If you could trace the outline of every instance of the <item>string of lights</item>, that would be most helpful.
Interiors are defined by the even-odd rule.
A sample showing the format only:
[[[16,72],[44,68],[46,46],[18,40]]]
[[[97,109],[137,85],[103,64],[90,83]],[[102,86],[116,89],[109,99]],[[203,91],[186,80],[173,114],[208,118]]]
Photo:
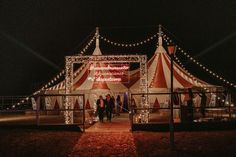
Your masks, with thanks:
[[[63,70],[58,74],[54,77],[54,78],[49,81],[43,86],[38,90],[33,93],[32,96],[34,96],[41,93],[46,89],[54,85],[55,85],[56,82],[63,76],[64,76],[65,72],[65,70]],[[82,52],[81,50],[79,54],[78,52],[78,55],[83,55],[88,49],[95,40],[96,38],[96,36],[94,35],[82,50]],[[21,100],[21,101],[17,103],[18,106],[24,103],[29,100],[29,97],[31,96],[29,96],[25,98]],[[75,76],[77,75],[79,71],[78,72],[73,75]],[[16,105],[11,106],[14,108],[15,106]]]
[[[101,39],[106,42],[112,45],[120,47],[134,47],[141,46],[147,43],[148,43],[157,37],[157,34],[156,34],[152,35],[153,36],[147,38],[143,40],[138,42],[128,43],[121,43],[113,41],[105,37],[100,35],[100,39]]]
[[[195,78],[192,74],[188,72],[187,68],[185,68],[185,67],[180,60],[175,54],[174,57],[175,62],[179,63],[176,65],[178,65],[188,74],[191,79],[195,80]],[[167,42],[166,38],[163,38],[163,39],[167,44]],[[169,43],[168,44],[169,46]]]
[[[185,56],[191,61],[197,65],[203,70],[219,80],[231,87],[232,87],[236,88],[236,84],[233,83],[227,80],[222,76],[214,72],[202,64],[191,56],[190,56],[188,52],[183,49],[178,45],[173,42],[173,40],[165,34],[164,33],[163,38],[167,43],[168,46],[170,43],[175,44],[177,50]]]

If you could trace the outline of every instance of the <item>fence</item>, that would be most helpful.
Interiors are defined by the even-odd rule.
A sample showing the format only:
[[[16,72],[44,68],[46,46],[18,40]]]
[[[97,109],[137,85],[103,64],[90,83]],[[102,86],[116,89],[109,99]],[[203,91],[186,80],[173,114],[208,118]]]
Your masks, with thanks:
[[[39,95],[32,97],[26,97],[22,96],[16,97],[5,96],[0,97],[0,124],[9,125],[15,124],[20,125],[65,125],[65,121],[64,112],[67,111],[73,111],[73,125],[78,125],[83,127],[83,131],[85,128],[85,124],[90,121],[89,116],[85,117],[87,113],[91,112],[85,109],[85,102],[83,94],[45,94],[43,95]],[[72,98],[73,109],[65,109],[64,104],[66,96]]]
[[[207,122],[226,121],[231,121],[236,120],[236,108],[231,100],[231,97],[229,93],[227,94],[223,92],[192,92],[193,96],[192,103],[190,106],[188,100],[185,100],[185,97],[189,94],[186,92],[174,92],[173,118],[175,123]],[[140,100],[145,93],[139,93],[135,94],[131,94],[131,106],[130,104],[131,112],[131,124],[139,124],[146,123],[142,121],[144,114],[143,116],[144,111],[148,111],[148,123],[169,123],[170,119],[170,93],[147,93],[149,101],[149,108],[142,108],[141,101]],[[203,93],[206,97],[202,97]]]

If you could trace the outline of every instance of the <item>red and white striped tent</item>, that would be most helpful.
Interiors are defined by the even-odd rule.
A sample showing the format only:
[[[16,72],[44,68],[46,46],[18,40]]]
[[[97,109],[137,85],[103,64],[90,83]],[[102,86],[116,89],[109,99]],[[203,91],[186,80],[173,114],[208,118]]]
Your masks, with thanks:
[[[99,95],[102,95],[105,99],[105,95],[110,94],[116,97],[119,94],[121,96],[126,92],[128,91],[128,88],[123,84],[119,82],[115,82],[97,81],[93,81],[93,78],[95,78],[95,71],[90,71],[89,69],[91,66],[96,64],[96,67],[103,66],[104,66],[104,63],[99,63],[89,62],[89,63],[81,65],[78,70],[77,69],[74,73],[73,84],[73,94],[85,94],[85,102],[89,101],[90,105],[95,107],[96,100],[98,99]],[[64,93],[65,91],[65,82],[64,80],[58,84],[47,89],[47,93]],[[102,55],[101,51],[99,47],[99,42],[97,38],[96,40],[96,47],[92,55]],[[112,76],[110,77],[114,78],[116,77]]]
[[[90,104],[94,104],[99,95],[103,95],[104,97],[108,93],[115,96],[124,93],[128,91],[132,93],[138,93],[140,90],[140,73],[139,69],[134,70],[130,72],[130,79],[129,83],[124,84],[120,83],[100,82],[94,82],[88,78],[93,78],[95,74],[89,71],[89,67],[94,63],[83,64],[78,70],[74,71],[74,78],[73,93],[85,94],[85,101],[89,100]],[[158,39],[158,46],[154,54],[150,59],[147,64],[148,70],[148,92],[150,93],[169,92],[170,86],[170,58],[167,53],[162,44],[162,38],[161,35]],[[176,63],[174,63],[174,76],[173,81],[174,89],[181,88],[187,88],[198,87],[202,88],[207,87],[211,87],[213,86],[203,81],[192,75],[182,68]],[[62,82],[54,86],[47,89],[47,93],[64,93],[65,87],[65,81]],[[160,95],[157,97],[150,97],[148,101],[152,104],[157,99],[160,104],[167,103],[169,102],[169,95]],[[102,55],[101,51],[99,47],[99,39],[96,39],[96,47],[92,55]],[[100,62],[95,64],[101,64]]]
[[[170,90],[171,76],[170,71],[171,67],[170,58],[167,53],[162,44],[162,39],[161,35],[158,39],[158,46],[154,54],[150,59],[148,62],[147,66],[148,70],[148,92],[151,93],[162,93],[169,92]],[[174,68],[173,77],[173,85],[174,89],[192,88],[195,87],[202,88],[207,87],[211,87],[213,86],[209,84],[192,75],[185,70],[176,63],[174,62],[173,70]],[[134,70],[136,71],[131,72],[131,81],[128,87],[132,93],[138,93],[139,91],[140,80],[139,77],[139,70]],[[169,100],[169,95],[159,95],[157,96],[149,96],[149,100],[150,104],[154,103],[157,98],[159,102],[163,104],[164,103],[168,104]]]

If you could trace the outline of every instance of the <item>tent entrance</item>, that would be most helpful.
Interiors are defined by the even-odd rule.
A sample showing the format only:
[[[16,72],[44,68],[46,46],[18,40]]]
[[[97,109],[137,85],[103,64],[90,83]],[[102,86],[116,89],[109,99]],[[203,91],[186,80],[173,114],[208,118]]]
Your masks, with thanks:
[[[147,60],[147,56],[145,55],[93,55],[85,56],[79,55],[81,56],[66,56],[65,59],[66,64],[65,65],[65,70],[66,74],[65,77],[65,92],[66,94],[70,94],[74,92],[73,86],[74,82],[73,77],[74,73],[73,72],[74,65],[75,63],[80,64],[88,64],[92,63],[93,65],[100,64],[104,64],[109,66],[110,68],[112,64],[120,64],[139,63],[140,65],[140,71],[139,75],[140,79],[140,92],[143,93],[147,93],[148,86],[147,85],[147,64],[146,66]],[[69,111],[69,110],[73,108],[73,105],[72,100],[70,97],[66,97],[64,106],[67,111],[65,111],[65,124],[73,124],[73,112]],[[142,100],[142,107],[147,108],[149,107],[147,101],[147,97],[145,96]],[[148,114],[148,112],[145,112],[146,111],[145,109],[143,114]],[[146,119],[144,119],[144,121],[149,121]],[[97,85],[98,86],[100,84],[95,84],[95,86]],[[100,78],[103,79],[105,78]],[[147,117],[149,116],[144,116]]]

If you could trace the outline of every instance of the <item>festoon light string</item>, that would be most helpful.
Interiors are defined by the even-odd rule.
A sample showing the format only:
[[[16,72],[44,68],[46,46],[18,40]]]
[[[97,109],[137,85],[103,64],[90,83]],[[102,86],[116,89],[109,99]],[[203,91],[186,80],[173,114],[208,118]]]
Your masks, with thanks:
[[[107,43],[108,43],[115,46],[122,47],[134,47],[141,46],[147,43],[148,43],[157,37],[157,34],[155,34],[143,40],[138,42],[126,43],[122,43],[114,41],[111,40],[105,37],[100,35],[100,39],[101,39]]]
[[[38,90],[33,93],[32,95],[27,97],[23,99],[19,102],[17,104],[18,106],[24,103],[26,102],[24,101],[28,101],[31,96],[34,96],[39,94],[46,90],[48,88],[54,85],[55,85],[55,84],[61,77],[65,75],[65,70],[62,70],[61,72],[54,77],[44,85]],[[95,40],[96,39],[96,35],[94,35],[82,50],[76,55],[83,55],[88,49]],[[75,77],[77,75],[79,71],[75,73],[74,74]],[[14,108],[15,106],[16,105],[11,106]]]
[[[183,49],[178,45],[173,42],[173,40],[165,34],[164,36],[163,34],[163,38],[167,43],[167,45],[171,43],[175,45],[177,50],[185,56],[191,61],[197,65],[203,70],[210,74],[216,78],[222,81],[226,84],[232,87],[236,88],[236,84],[233,83],[227,80],[220,75],[214,72],[202,64],[191,56],[190,56],[188,52]]]

